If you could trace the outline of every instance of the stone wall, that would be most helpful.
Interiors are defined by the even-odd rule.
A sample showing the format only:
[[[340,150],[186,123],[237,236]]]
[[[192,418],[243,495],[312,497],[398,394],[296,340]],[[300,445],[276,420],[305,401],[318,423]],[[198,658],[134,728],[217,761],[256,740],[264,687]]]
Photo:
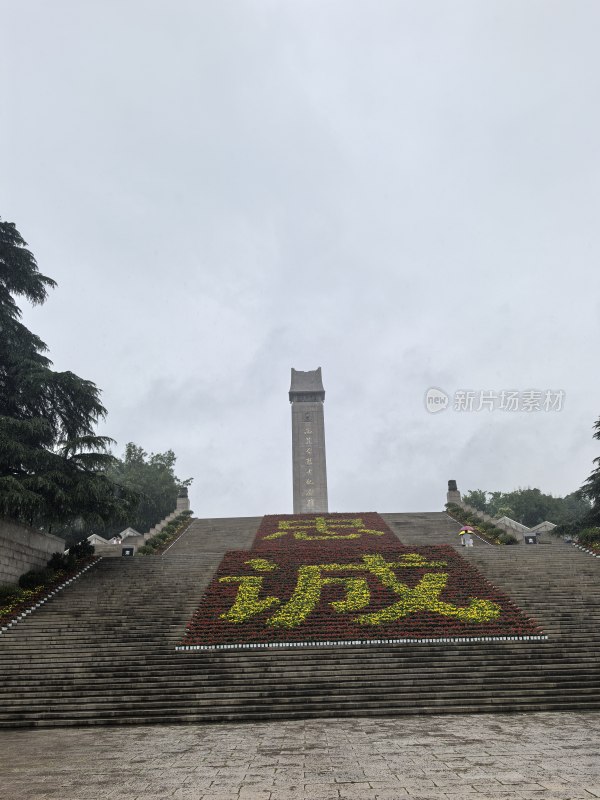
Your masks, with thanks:
[[[64,551],[64,541],[60,538],[8,520],[0,519],[0,585],[9,584],[16,584],[20,575],[33,568],[44,568],[52,553]]]

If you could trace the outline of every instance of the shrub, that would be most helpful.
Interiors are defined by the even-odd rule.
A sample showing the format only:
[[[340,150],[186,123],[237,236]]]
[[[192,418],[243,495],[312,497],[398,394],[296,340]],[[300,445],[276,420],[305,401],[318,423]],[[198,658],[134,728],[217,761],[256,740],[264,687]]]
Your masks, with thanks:
[[[68,570],[72,570],[76,565],[78,560],[93,555],[95,550],[94,546],[86,540],[71,546],[68,553],[55,552],[47,562],[47,567],[51,570],[55,571]]]
[[[86,539],[84,539],[79,542],[70,548],[69,553],[73,555],[76,559],[80,559],[87,558],[94,555],[95,547]]]
[[[563,523],[548,531],[552,536],[559,537],[573,537],[578,535],[582,530],[582,525],[578,523]]]
[[[76,556],[70,551],[67,553],[54,553],[47,563],[47,567],[54,572],[65,570],[71,570],[76,566],[77,560]]]
[[[17,600],[19,600],[22,594],[22,590],[15,586],[4,585],[0,587],[0,607],[6,606]]]
[[[496,526],[491,522],[482,519],[474,512],[468,512],[456,504],[450,503],[446,505],[447,512],[455,519],[464,524],[468,524],[472,526],[485,538],[493,542],[505,544],[515,544],[519,541],[510,534],[505,534],[504,531]],[[501,537],[509,537],[504,539]]]
[[[137,555],[147,555],[155,553],[160,547],[179,533],[192,515],[191,511],[182,512],[182,513],[165,525],[163,529],[146,541],[144,545],[137,550]]]
[[[53,577],[53,573],[50,569],[35,570],[30,570],[19,577],[18,586],[24,589],[33,589],[46,583]]]
[[[586,545],[595,545],[600,544],[600,528],[597,527],[593,528],[587,528],[581,531],[578,535],[578,540],[579,544]]]
[[[47,566],[50,570],[55,571],[59,571],[67,568],[67,556],[64,554],[59,552],[55,552],[47,562]]]
[[[461,507],[456,504],[452,503],[448,503],[446,506],[447,512],[460,521],[464,521],[465,519],[466,513]]]

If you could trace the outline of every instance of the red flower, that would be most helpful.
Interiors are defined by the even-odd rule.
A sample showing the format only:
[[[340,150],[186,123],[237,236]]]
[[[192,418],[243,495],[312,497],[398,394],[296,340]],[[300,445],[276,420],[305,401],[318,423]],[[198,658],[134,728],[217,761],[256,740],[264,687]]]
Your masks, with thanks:
[[[251,551],[231,551],[225,555],[195,614],[189,622],[181,644],[188,647],[244,646],[258,644],[366,641],[524,636],[539,636],[539,627],[450,546],[410,547],[401,545],[378,514],[357,514],[277,516],[264,517]],[[389,613],[380,613],[399,603],[399,592],[411,596],[427,583],[438,586],[429,604],[388,621]],[[496,617],[479,622],[476,610],[468,619],[463,612],[476,601],[500,610]],[[382,574],[367,565],[376,563],[386,565]],[[384,618],[376,625],[371,620]]]

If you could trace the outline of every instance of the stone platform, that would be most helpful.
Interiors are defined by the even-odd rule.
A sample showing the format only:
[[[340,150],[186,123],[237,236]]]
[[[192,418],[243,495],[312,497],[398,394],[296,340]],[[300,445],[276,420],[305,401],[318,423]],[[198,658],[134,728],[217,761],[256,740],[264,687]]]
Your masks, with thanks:
[[[490,800],[580,800],[600,797],[600,713],[560,713],[506,714],[298,721],[240,724],[45,730],[0,731],[0,781],[6,800],[252,800],[377,800],[486,798]]]

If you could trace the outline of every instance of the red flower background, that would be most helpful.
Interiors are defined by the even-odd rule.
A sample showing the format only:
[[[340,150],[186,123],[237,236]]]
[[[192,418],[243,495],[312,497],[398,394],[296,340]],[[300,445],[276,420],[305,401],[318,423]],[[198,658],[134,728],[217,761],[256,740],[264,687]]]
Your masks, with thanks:
[[[264,516],[251,551],[231,551],[226,554],[187,627],[180,646],[208,648],[227,645],[240,646],[293,642],[382,641],[389,640],[479,637],[534,636],[541,634],[538,625],[524,614],[505,594],[491,584],[450,546],[413,547],[401,545],[380,516],[374,513],[348,514]],[[490,601],[500,607],[500,614],[488,623],[463,620],[428,610],[420,610],[391,622],[366,624],[355,621],[362,614],[375,612],[393,605],[399,600],[398,594],[384,585],[378,577],[364,569],[362,555],[380,554],[387,562],[398,562],[410,554],[418,554],[428,562],[443,561],[445,566],[414,566],[393,568],[396,579],[413,589],[427,573],[445,573],[449,578],[438,600],[463,608],[473,599]],[[323,564],[360,565],[361,571],[329,570],[326,577],[359,576],[367,580],[370,599],[368,606],[360,611],[336,611],[331,604],[346,597],[345,586],[340,583],[322,586],[318,602],[304,620],[294,627],[278,627],[266,623],[289,599],[297,585],[299,566]],[[239,588],[239,581],[221,581],[225,578],[261,575],[262,580],[259,598],[275,597],[280,599],[280,605],[266,609],[241,622],[232,622],[220,617],[234,605]],[[340,520],[361,519],[361,530],[383,532],[381,537],[366,532],[353,539],[334,539],[335,532],[360,530],[357,526],[342,529]],[[331,539],[305,540],[295,538],[292,533],[299,530],[305,535],[320,535],[314,526],[317,517],[327,520],[327,530],[334,530]],[[270,571],[253,569],[252,559],[264,560],[278,567]],[[294,524],[276,539],[265,538],[281,531],[281,522]]]
[[[379,514],[372,512],[360,514],[350,514],[334,513],[330,514],[268,515],[264,517],[255,537],[252,549],[252,553],[288,553],[311,554],[317,545],[327,548],[327,552],[333,553],[342,548],[346,550],[366,552],[380,552],[384,549],[399,547],[399,541]],[[317,519],[325,519],[332,534],[320,534],[326,538],[306,540],[298,539],[297,535],[305,532],[302,527],[306,524],[311,527],[306,532],[308,536],[316,537],[320,535],[315,524]],[[275,539],[267,538],[278,534],[282,523],[294,526],[286,534]],[[356,538],[335,538],[345,536],[355,536],[362,529],[382,534],[364,533]],[[360,527],[348,524],[348,520],[358,520],[363,523]]]

